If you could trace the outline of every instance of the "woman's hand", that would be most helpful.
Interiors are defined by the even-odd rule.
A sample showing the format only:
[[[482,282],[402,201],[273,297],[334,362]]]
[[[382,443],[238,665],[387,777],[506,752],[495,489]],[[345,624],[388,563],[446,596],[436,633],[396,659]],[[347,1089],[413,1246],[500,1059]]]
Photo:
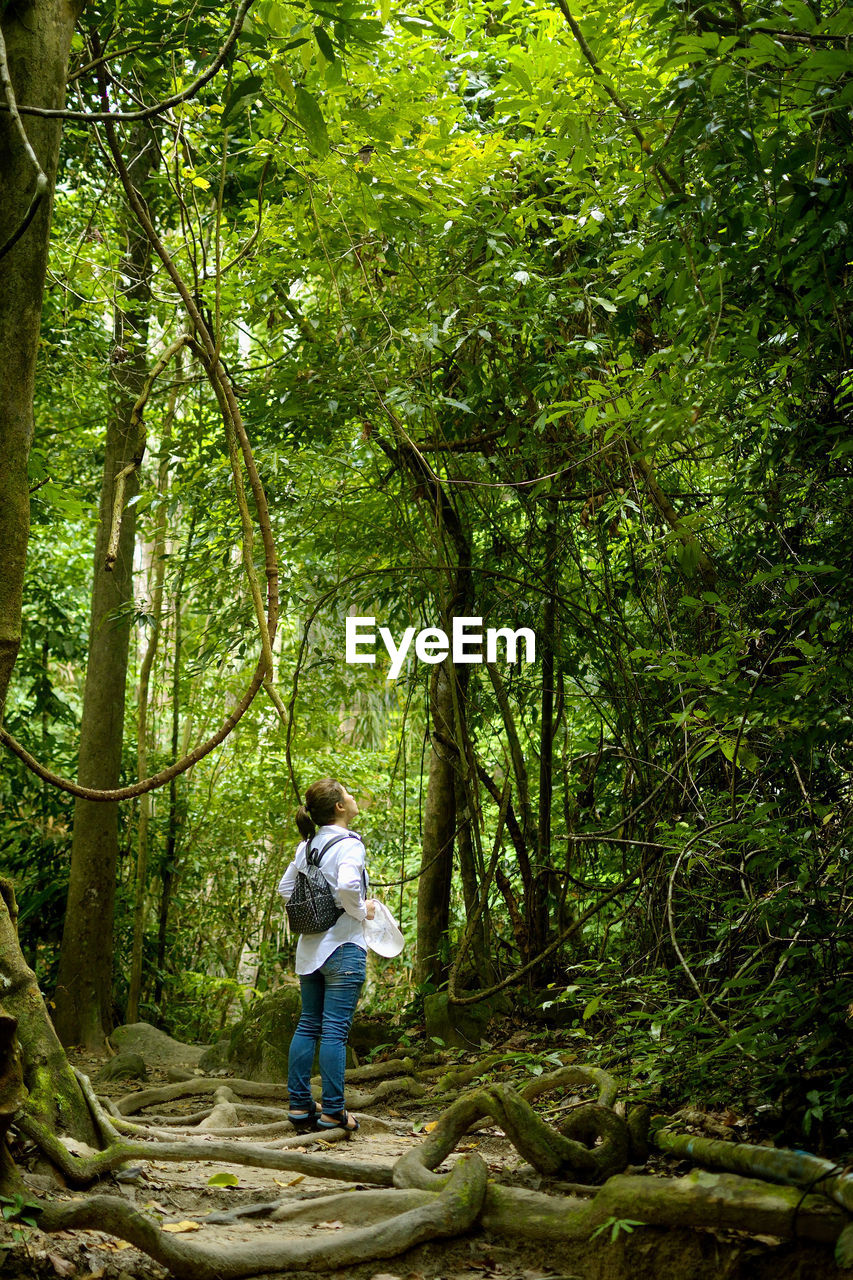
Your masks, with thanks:
[[[374,919],[376,902],[372,899],[368,899],[366,902],[366,918],[370,920]]]

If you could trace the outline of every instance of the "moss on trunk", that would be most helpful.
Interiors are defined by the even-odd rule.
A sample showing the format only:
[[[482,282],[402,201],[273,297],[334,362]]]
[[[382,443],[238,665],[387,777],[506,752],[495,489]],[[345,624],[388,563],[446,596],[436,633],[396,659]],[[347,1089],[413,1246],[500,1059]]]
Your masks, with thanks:
[[[0,878],[0,983],[4,1011],[16,1021],[22,1079],[27,1095],[25,1105],[27,1111],[51,1129],[58,1129],[86,1142],[97,1144],[97,1137],[88,1106],[54,1029],[33,971],[27,964],[21,951],[17,933],[17,906],[13,889],[9,881]]]

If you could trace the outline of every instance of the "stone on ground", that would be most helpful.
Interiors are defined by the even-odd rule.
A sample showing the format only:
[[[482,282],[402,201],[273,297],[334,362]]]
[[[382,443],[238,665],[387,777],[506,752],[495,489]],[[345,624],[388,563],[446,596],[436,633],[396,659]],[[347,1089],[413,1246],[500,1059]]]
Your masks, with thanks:
[[[178,1041],[146,1022],[139,1022],[115,1028],[110,1037],[111,1044],[121,1053],[135,1053],[141,1056],[148,1068],[164,1070],[170,1067],[195,1067],[207,1046],[189,1045]]]
[[[137,1052],[122,1051],[107,1062],[99,1073],[98,1077],[100,1081],[123,1079],[129,1079],[144,1080],[148,1079],[148,1072],[144,1058]]]

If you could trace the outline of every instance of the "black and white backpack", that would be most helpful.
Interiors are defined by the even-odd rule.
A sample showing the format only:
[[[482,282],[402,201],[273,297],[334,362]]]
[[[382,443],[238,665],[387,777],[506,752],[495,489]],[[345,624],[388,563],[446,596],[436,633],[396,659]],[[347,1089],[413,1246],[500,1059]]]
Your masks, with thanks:
[[[306,869],[297,871],[296,882],[291,896],[286,905],[286,910],[291,931],[296,934],[313,934],[324,932],[335,924],[345,910],[336,904],[333,893],[320,867],[321,861],[331,847],[342,840],[347,839],[349,835],[339,835],[329,840],[321,851],[312,848],[311,839],[306,843]]]

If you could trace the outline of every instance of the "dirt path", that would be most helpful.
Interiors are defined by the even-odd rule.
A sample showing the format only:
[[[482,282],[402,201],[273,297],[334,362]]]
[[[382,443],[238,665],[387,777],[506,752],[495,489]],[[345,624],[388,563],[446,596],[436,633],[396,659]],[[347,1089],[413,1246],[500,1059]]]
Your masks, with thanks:
[[[747,1238],[735,1232],[696,1231],[608,1225],[593,1241],[557,1247],[488,1236],[481,1228],[461,1237],[423,1244],[396,1257],[321,1274],[363,1280],[613,1280],[718,1280],[853,1280],[853,1271],[836,1270],[830,1249],[766,1239]],[[105,1180],[100,1190],[120,1196],[168,1231],[197,1234],[209,1244],[234,1245],[285,1231],[292,1242],[344,1228],[344,1222],[319,1214],[306,1221],[277,1222],[266,1216],[217,1221],[224,1214],[277,1200],[283,1206],[299,1206],[323,1196],[365,1189],[362,1184],[218,1162],[165,1163],[152,1158]],[[27,1227],[16,1242],[7,1223],[0,1246],[0,1277],[77,1277],[81,1280],[159,1280],[169,1274],[146,1254],[104,1233],[88,1229],[48,1234]],[[355,1159],[386,1168],[423,1139],[418,1129],[436,1118],[439,1109],[428,1106],[403,1114],[392,1106],[361,1117],[362,1130],[349,1141],[323,1144],[324,1154],[335,1160]],[[559,1188],[527,1165],[495,1125],[471,1135],[441,1167],[447,1169],[468,1150],[476,1150],[485,1160],[491,1179],[545,1191]],[[57,1189],[52,1178],[36,1165],[24,1175],[34,1193],[42,1196],[83,1198],[91,1193]],[[161,1116],[188,1116],[199,1109],[198,1098],[184,1098],[157,1107]],[[126,1081],[97,1085],[99,1095],[118,1099],[132,1090]],[[95,1077],[101,1064],[77,1055],[75,1066]],[[147,1085],[166,1083],[165,1072],[153,1071]],[[317,1270],[286,1273],[295,1280],[317,1274]],[[229,1186],[210,1185],[219,1175],[228,1175]],[[276,1106],[287,1106],[284,1088]],[[316,1145],[298,1149],[316,1152]]]

